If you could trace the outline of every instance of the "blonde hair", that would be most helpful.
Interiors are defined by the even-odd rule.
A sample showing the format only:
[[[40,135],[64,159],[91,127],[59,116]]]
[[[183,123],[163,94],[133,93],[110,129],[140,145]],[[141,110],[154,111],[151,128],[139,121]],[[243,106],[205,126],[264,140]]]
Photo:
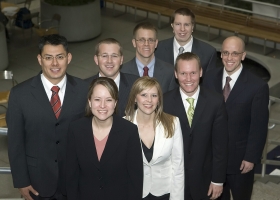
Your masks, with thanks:
[[[149,88],[156,87],[158,94],[159,100],[158,105],[155,111],[154,125],[154,129],[160,122],[163,126],[165,131],[165,135],[167,139],[173,137],[174,133],[175,126],[174,123],[174,116],[168,114],[163,112],[163,94],[160,86],[156,79],[145,76],[137,79],[132,86],[128,101],[125,111],[126,116],[125,118],[130,121],[133,122],[135,115],[136,110],[135,106],[135,102],[136,96],[144,90]]]

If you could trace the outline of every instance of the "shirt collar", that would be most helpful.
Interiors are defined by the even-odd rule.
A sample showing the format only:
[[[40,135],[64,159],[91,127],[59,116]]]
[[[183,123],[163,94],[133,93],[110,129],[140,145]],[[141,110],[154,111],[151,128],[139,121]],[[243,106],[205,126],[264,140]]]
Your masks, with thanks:
[[[191,38],[189,42],[183,46],[184,50],[184,52],[191,52],[193,41],[193,37],[191,34]],[[174,54],[175,52],[176,56],[179,52],[179,48],[181,47],[179,43],[177,41],[175,37],[174,38],[173,46],[174,50]]]
[[[148,63],[147,68],[148,66],[149,70],[153,67],[154,67],[155,62],[155,58],[154,56],[150,63]],[[143,69],[145,66],[145,64],[144,66],[136,56],[136,62],[137,66]]]
[[[47,91],[51,91],[51,89],[54,85],[55,84],[53,84],[45,77],[43,73],[41,75],[41,79],[45,88]],[[61,81],[57,84],[56,85],[57,86],[61,89],[59,91],[63,93],[64,93],[66,85],[67,76],[65,75]]]
[[[186,99],[192,97],[190,98],[194,98],[195,102],[198,98],[198,97],[200,90],[200,86],[198,86],[197,91],[191,96],[187,96],[181,88],[180,86],[180,93],[183,101],[184,100],[185,102]]]
[[[243,68],[243,66],[241,62],[241,67],[235,72],[231,75],[228,75],[228,74],[225,69],[224,67],[223,74],[223,81],[225,81],[226,77],[229,76],[230,76],[231,80],[231,81],[235,83],[237,80]]]

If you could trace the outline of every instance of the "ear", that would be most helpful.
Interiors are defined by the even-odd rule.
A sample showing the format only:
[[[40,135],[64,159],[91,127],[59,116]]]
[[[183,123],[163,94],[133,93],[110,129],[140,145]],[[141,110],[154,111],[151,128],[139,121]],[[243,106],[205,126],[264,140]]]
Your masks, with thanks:
[[[246,56],[246,52],[244,52],[242,56],[242,62],[244,60]]]
[[[123,56],[121,56],[121,61],[120,65],[124,64],[123,63]]]
[[[135,49],[136,47],[136,40],[134,39],[132,39],[132,43],[134,47]]]
[[[155,46],[156,49],[158,44],[158,39],[156,39]]]
[[[71,62],[72,58],[72,54],[70,53],[69,52],[67,56],[68,64]]]
[[[42,58],[40,54],[38,54],[37,57],[39,64],[42,65]]]
[[[203,71],[202,67],[200,70],[200,77],[202,77]]]
[[[178,79],[177,71],[175,69],[174,72],[176,79]]]
[[[99,66],[98,56],[96,54],[94,57],[94,60],[97,66]]]
[[[91,102],[92,101],[88,100],[89,106],[91,109]]]

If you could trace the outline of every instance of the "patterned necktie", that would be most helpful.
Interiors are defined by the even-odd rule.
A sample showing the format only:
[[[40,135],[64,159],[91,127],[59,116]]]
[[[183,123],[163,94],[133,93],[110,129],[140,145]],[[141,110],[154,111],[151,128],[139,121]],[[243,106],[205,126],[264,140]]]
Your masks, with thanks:
[[[149,68],[146,66],[142,69],[144,70],[143,75],[144,76],[148,76],[148,72]]]
[[[182,54],[184,52],[184,48],[182,46],[181,48],[180,46],[178,55]]]
[[[189,123],[190,127],[191,126],[193,118],[194,112],[194,98],[188,98],[186,99],[187,101],[190,105],[187,112],[187,116]]]
[[[59,117],[61,110],[61,104],[60,99],[58,95],[58,93],[60,89],[58,86],[54,86],[51,88],[52,94],[50,102],[55,115],[58,120],[58,116]]]
[[[223,90],[223,94],[225,102],[226,102],[229,95],[231,91],[230,84],[228,83],[232,80],[228,75],[226,78],[226,82]]]

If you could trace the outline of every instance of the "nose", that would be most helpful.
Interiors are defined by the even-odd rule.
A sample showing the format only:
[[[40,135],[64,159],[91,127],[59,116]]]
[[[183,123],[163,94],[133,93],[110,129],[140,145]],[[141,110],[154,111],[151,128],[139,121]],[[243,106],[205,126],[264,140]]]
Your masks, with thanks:
[[[108,59],[107,60],[108,62],[112,62],[112,56],[110,55],[108,55]]]
[[[52,64],[53,65],[55,65],[55,67],[58,63],[56,57],[53,57]]]
[[[104,108],[106,104],[104,99],[103,101],[102,99],[100,106],[102,108]]]
[[[180,27],[181,31],[184,31],[185,29],[185,25],[183,24],[182,23]]]
[[[147,101],[150,102],[151,102],[152,97],[149,95],[147,97]]]

